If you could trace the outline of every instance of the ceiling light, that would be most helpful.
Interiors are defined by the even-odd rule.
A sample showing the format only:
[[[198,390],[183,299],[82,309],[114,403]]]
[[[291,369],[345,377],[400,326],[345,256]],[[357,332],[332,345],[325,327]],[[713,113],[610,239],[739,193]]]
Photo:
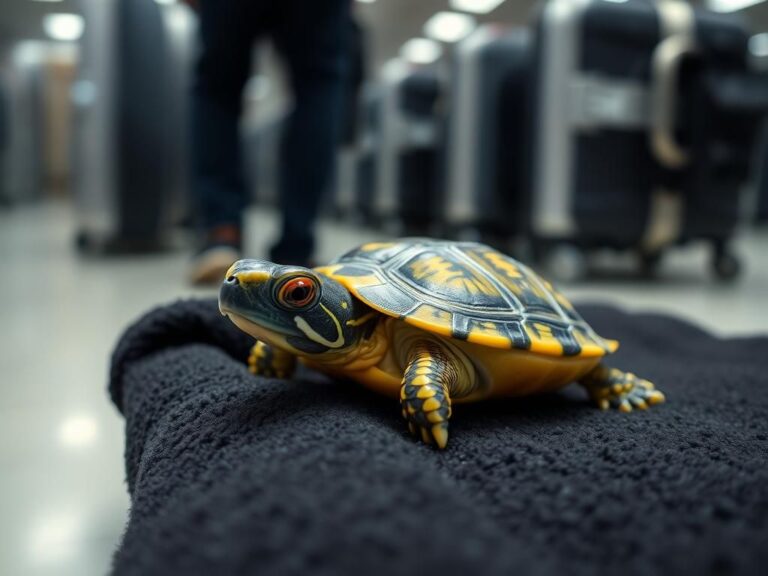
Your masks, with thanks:
[[[426,35],[437,40],[445,42],[456,42],[467,36],[475,27],[475,21],[473,17],[466,14],[445,11],[441,11],[433,15],[425,24],[424,29]]]
[[[47,2],[51,3],[64,1],[62,0],[35,0],[34,1],[43,2]]]
[[[375,2],[375,0],[357,0],[357,2],[362,3],[371,4]]]
[[[400,53],[402,57],[410,62],[418,64],[428,64],[437,60],[442,55],[442,49],[440,45],[433,40],[424,38],[414,38],[404,43],[401,49]]]
[[[162,5],[168,5],[173,4],[177,1],[175,0],[155,0],[156,3]]]
[[[713,11],[722,13],[733,12],[758,4],[765,0],[706,0],[707,7]]]
[[[73,41],[79,39],[83,32],[85,24],[83,17],[77,14],[65,13],[52,13],[43,16],[43,26],[44,30],[48,36],[55,40],[68,41]]]
[[[501,4],[505,0],[450,0],[451,7],[457,10],[468,12],[484,14],[492,11]]]

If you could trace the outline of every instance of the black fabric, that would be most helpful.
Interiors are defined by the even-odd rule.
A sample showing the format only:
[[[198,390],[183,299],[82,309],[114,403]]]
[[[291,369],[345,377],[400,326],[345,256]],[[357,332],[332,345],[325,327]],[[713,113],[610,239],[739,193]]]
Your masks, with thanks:
[[[578,386],[550,396],[455,406],[448,449],[442,453],[410,439],[396,403],[348,382],[335,382],[304,370],[292,381],[258,379],[248,374],[244,362],[250,341],[219,315],[214,301],[186,301],[152,311],[126,332],[114,355],[110,392],[126,418],[126,467],[132,507],[126,534],[113,562],[116,574],[489,574],[764,574],[768,561],[768,338],[719,340],[679,320],[655,315],[632,315],[598,305],[579,308],[601,334],[623,341],[613,363],[655,381],[667,396],[667,403],[639,413],[601,412],[591,406]]]

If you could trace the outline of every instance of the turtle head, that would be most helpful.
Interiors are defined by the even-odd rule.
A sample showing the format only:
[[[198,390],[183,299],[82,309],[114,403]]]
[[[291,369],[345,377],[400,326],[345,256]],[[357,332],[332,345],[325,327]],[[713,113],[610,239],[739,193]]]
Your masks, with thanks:
[[[284,266],[261,260],[249,259],[236,262],[229,270],[219,292],[219,310],[239,328],[254,337],[271,345],[298,355],[318,354],[345,349],[355,343],[359,331],[354,321],[356,302],[346,288],[336,281],[310,269],[296,266]]]

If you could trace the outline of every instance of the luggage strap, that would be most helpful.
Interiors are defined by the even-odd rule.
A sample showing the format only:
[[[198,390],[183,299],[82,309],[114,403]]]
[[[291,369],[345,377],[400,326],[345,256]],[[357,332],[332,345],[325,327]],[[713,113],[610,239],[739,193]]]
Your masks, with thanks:
[[[675,134],[679,71],[684,58],[695,53],[696,49],[694,25],[695,19],[693,8],[686,2],[678,0],[662,0],[658,5],[662,40],[655,49],[652,59],[651,107],[651,150],[660,164],[671,169],[683,168],[689,161],[688,152],[676,141]]]
[[[695,17],[693,9],[687,2],[676,0],[662,0],[657,4],[662,39],[656,48],[652,57],[652,70],[649,143],[652,154],[661,165],[669,169],[682,169],[689,161],[689,153],[676,141],[675,134],[679,71],[684,58],[696,52],[695,37]],[[643,250],[650,252],[656,251],[680,238],[684,209],[684,199],[679,192],[657,187],[652,193],[646,228],[642,242]]]

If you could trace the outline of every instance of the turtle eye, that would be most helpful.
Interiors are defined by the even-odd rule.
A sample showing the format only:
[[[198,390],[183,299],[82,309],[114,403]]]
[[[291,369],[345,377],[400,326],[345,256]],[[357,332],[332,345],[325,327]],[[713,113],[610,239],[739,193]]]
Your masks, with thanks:
[[[317,287],[316,283],[312,278],[306,277],[295,277],[288,280],[279,287],[277,295],[278,302],[282,305],[289,308],[304,308],[315,302],[317,293]]]

